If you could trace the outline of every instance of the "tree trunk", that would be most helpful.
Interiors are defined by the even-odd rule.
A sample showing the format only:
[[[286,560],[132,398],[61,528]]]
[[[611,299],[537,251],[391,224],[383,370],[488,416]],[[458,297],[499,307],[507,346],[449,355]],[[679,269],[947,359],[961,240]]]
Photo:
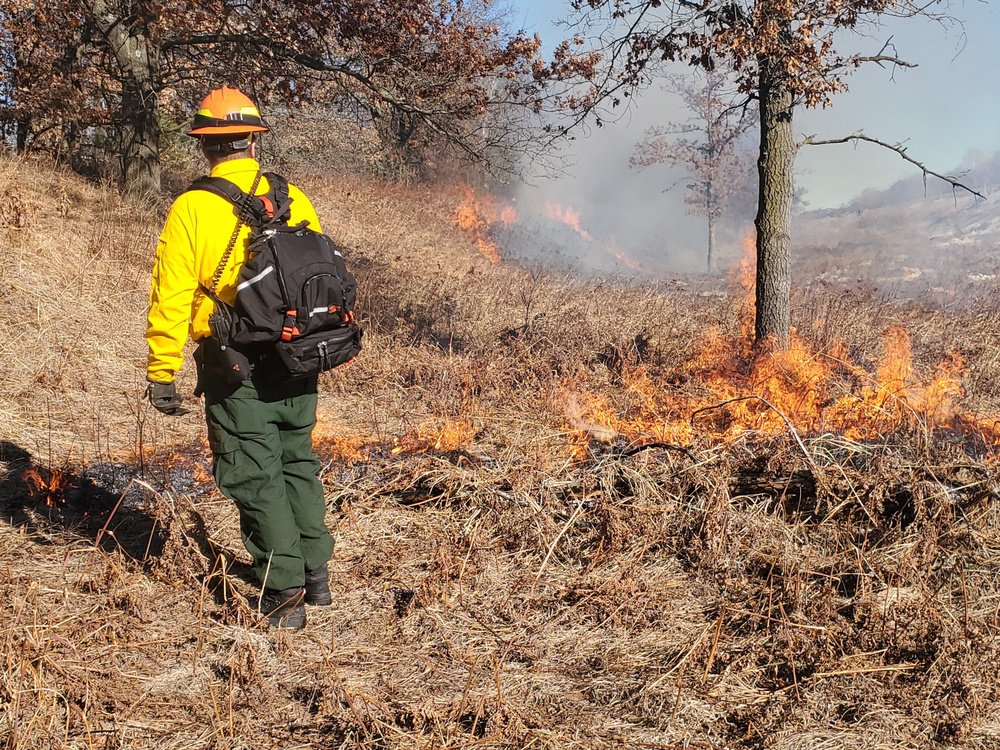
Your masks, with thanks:
[[[708,225],[708,237],[707,270],[708,274],[714,274],[718,272],[716,249],[716,222],[717,210],[715,204],[716,200],[712,187],[712,182],[708,179],[705,190],[706,210]]]
[[[84,5],[92,14],[119,67],[122,86],[122,185],[126,191],[134,193],[158,192],[160,188],[159,138],[160,127],[157,115],[157,98],[160,88],[160,49],[151,33],[151,23],[157,17],[146,8],[131,24],[118,14],[118,9],[104,0],[83,0]]]
[[[790,232],[793,189],[793,167],[797,149],[792,132],[793,97],[786,81],[772,72],[771,65],[764,61],[761,66],[759,83],[760,103],[760,149],[758,163],[759,188],[758,211],[755,220],[757,243],[755,340],[758,345],[770,342],[780,348],[788,348],[790,333]]]
[[[414,134],[415,126],[412,116],[391,104],[372,109],[373,119],[382,147],[382,169],[385,174],[395,179],[405,180],[420,174],[421,166],[420,156],[413,148],[411,138]]]
[[[128,193],[159,193],[161,182],[159,152],[159,140],[161,131],[156,109],[156,94],[152,86],[135,87],[127,80],[122,99],[122,115],[124,121],[122,159],[122,185]]]
[[[25,111],[20,100],[20,92],[27,88],[28,84],[25,80],[25,70],[28,64],[27,56],[21,44],[15,44],[13,78],[14,95],[16,100],[16,110],[19,114],[16,120],[15,142],[17,152],[22,154],[26,151],[31,133],[31,115]]]
[[[707,272],[710,274],[716,274],[718,271],[718,267],[716,251],[716,221],[714,216],[710,215],[708,218],[708,241]]]
[[[78,123],[74,120],[63,120],[60,124],[55,156],[57,162],[68,164],[74,168],[79,165],[74,163],[74,158],[79,135],[79,130]]]
[[[16,121],[16,149],[18,153],[23,154],[26,150],[30,133],[30,116],[25,115]]]

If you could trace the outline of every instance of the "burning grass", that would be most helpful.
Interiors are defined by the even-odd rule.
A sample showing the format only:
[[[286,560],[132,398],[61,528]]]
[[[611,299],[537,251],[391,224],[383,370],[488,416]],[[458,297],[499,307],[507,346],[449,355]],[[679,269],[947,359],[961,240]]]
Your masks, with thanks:
[[[506,204],[487,194],[478,195],[472,188],[466,188],[465,197],[455,210],[454,222],[464,231],[468,233],[475,239],[477,250],[493,264],[501,262],[500,248],[492,238],[491,233],[494,226],[509,226],[516,221],[516,210],[512,205]]]
[[[905,330],[895,325],[885,331],[885,357],[873,374],[854,364],[841,341],[829,351],[816,351],[795,335],[788,350],[772,352],[749,358],[749,367],[739,354],[740,348],[722,340],[717,330],[710,331],[701,342],[700,354],[682,375],[688,383],[696,383],[698,388],[679,388],[670,380],[679,377],[677,372],[654,378],[645,365],[621,366],[616,372],[620,387],[617,394],[574,393],[571,385],[566,385],[569,422],[581,431],[581,438],[595,437],[605,442],[619,438],[634,444],[659,440],[686,446],[696,440],[728,443],[748,433],[810,435],[833,433],[857,441],[880,441],[902,430],[951,431],[971,446],[1000,442],[995,419],[963,412],[957,404],[965,394],[961,383],[966,364],[959,352],[949,352],[926,381],[921,382],[914,373],[909,337]]]
[[[349,251],[365,294],[366,356],[324,380],[316,444],[337,548],[331,565],[334,606],[310,609],[307,630],[294,635],[262,629],[234,509],[214,490],[198,417],[167,421],[140,403],[142,287],[121,282],[133,331],[108,350],[103,334],[124,310],[92,299],[100,287],[18,281],[38,296],[55,287],[94,318],[75,335],[83,366],[42,385],[20,371],[31,349],[10,343],[0,481],[3,628],[0,676],[0,738],[9,748],[560,748],[996,748],[1000,731],[1000,698],[996,686],[1000,549],[1000,478],[995,457],[997,311],[953,312],[886,302],[861,290],[795,291],[798,337],[790,352],[753,358],[746,349],[740,286],[721,299],[679,284],[638,287],[610,281],[585,283],[486,262],[452,222],[463,195],[379,185],[348,177],[306,187]],[[138,260],[109,252],[92,258],[96,278],[139,279]],[[24,265],[53,251],[13,226],[0,229]],[[51,208],[29,191],[22,214],[30,225]],[[129,236],[124,212],[108,215],[108,236]],[[109,378],[97,377],[89,344],[105,353]],[[40,360],[57,356],[64,338],[43,339]],[[80,403],[93,420],[68,417]],[[94,190],[82,203],[111,200]]]

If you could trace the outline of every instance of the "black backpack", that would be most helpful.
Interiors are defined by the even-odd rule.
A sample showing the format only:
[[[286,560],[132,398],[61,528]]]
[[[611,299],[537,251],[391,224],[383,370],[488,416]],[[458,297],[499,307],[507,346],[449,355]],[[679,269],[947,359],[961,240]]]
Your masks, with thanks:
[[[227,358],[247,354],[247,364],[266,365],[269,380],[293,380],[326,371],[351,361],[361,350],[362,330],[355,320],[356,281],[347,269],[341,251],[329,237],[308,228],[305,221],[292,227],[288,224],[291,202],[286,179],[272,173],[265,174],[271,189],[263,196],[250,195],[222,177],[201,177],[187,189],[209,191],[233,203],[238,220],[230,245],[212,283],[216,286],[242,222],[251,227],[248,256],[239,273],[235,303],[231,307],[219,299],[214,288],[200,288],[217,303],[211,324],[213,336],[224,353],[228,380],[237,381],[249,378],[251,367],[229,365]]]

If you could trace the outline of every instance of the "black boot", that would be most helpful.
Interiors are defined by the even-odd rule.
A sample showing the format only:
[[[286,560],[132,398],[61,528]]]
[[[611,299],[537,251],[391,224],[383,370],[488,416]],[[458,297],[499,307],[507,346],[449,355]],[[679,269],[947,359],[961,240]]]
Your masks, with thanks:
[[[320,606],[326,606],[332,604],[332,597],[328,582],[328,573],[326,563],[320,567],[313,570],[305,570],[305,595],[304,600],[306,604]]]
[[[260,598],[259,606],[261,614],[266,617],[271,627],[299,630],[304,628],[306,623],[306,611],[304,605],[305,592],[303,588],[296,587],[282,590],[265,590]]]

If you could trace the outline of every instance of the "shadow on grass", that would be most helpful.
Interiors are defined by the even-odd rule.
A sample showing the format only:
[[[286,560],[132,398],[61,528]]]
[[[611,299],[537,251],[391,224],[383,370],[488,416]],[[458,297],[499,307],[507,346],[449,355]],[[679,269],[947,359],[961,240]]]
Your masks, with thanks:
[[[35,543],[52,545],[65,544],[71,540],[82,540],[106,552],[120,551],[137,564],[147,568],[157,564],[174,535],[205,559],[207,573],[197,576],[203,581],[207,578],[209,591],[220,603],[230,597],[225,576],[218,576],[219,569],[252,585],[256,580],[250,566],[212,542],[204,519],[189,501],[180,509],[169,496],[159,494],[137,479],[140,471],[134,466],[108,465],[82,471],[73,471],[40,465],[33,460],[29,451],[9,441],[0,441],[0,517],[12,527],[23,528]]]
[[[91,542],[108,552],[118,547],[131,558],[142,561],[158,556],[163,548],[162,535],[156,533],[156,520],[150,512],[133,502],[126,502],[126,493],[116,493],[84,474],[37,464],[26,449],[7,441],[0,441],[0,506],[4,519],[13,526],[24,527],[36,542],[44,544],[62,543],[65,534]]]

